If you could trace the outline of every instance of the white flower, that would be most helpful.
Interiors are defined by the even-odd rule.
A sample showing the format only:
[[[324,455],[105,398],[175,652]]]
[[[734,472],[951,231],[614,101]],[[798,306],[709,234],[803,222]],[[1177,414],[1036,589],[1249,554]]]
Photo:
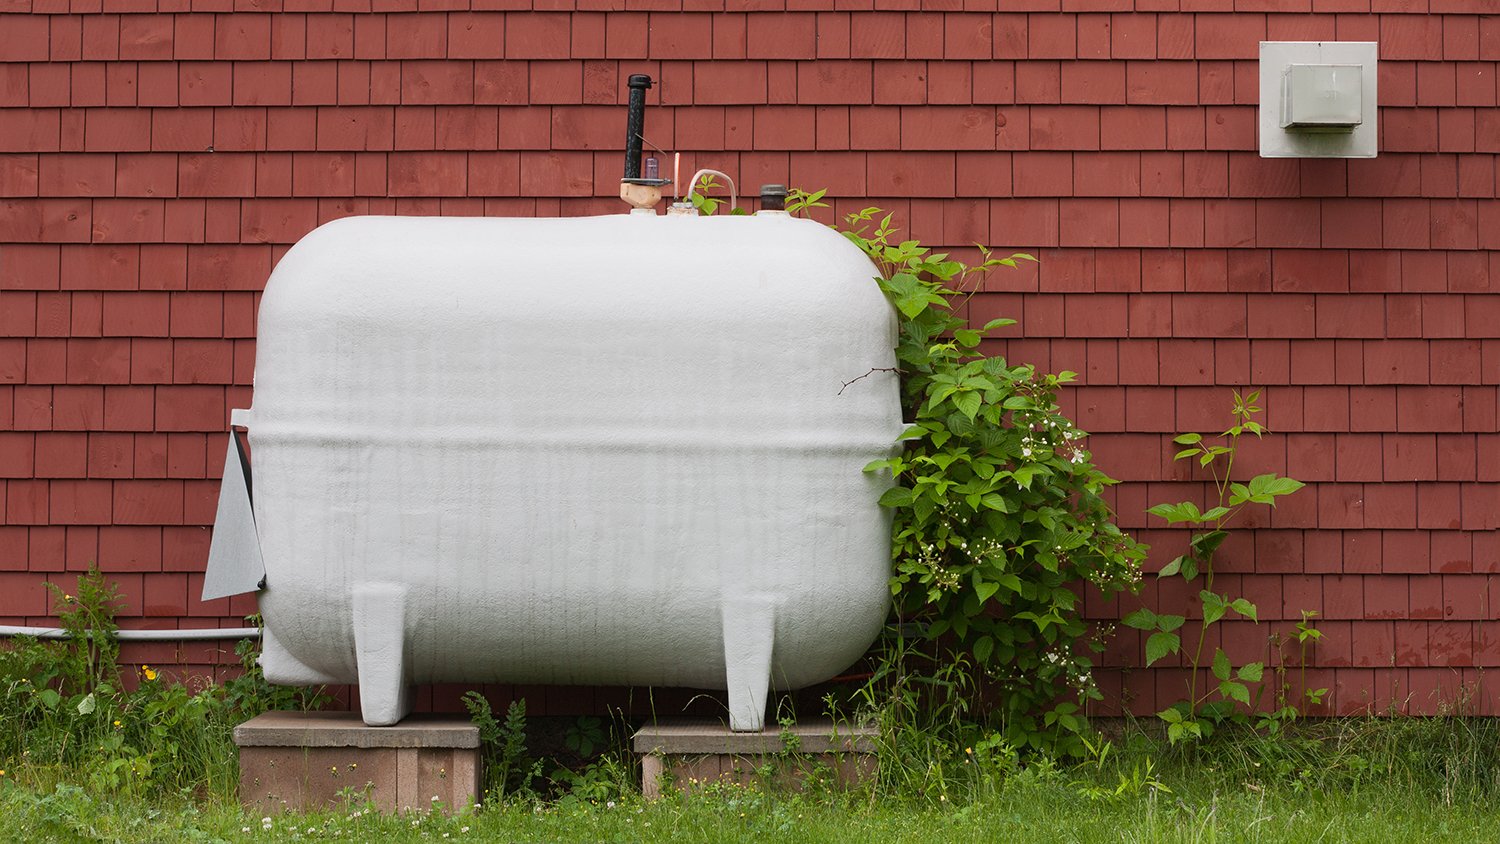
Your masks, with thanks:
[[[470,827],[468,826],[462,826],[460,829],[460,833],[466,833],[470,831]]]
[[[612,809],[616,807],[615,801],[607,801],[606,806],[607,809]]]
[[[251,832],[251,827],[247,826],[243,826],[245,827],[242,827],[242,833],[247,833],[247,834]]]

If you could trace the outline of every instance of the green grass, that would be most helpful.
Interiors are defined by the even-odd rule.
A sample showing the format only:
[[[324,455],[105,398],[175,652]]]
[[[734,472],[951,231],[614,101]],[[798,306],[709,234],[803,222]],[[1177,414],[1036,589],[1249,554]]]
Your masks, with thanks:
[[[118,803],[67,788],[44,796],[14,786],[0,793],[0,807],[8,841],[274,841],[297,840],[394,841],[462,840],[550,842],[604,841],[823,842],[1100,841],[1469,841],[1493,839],[1500,812],[1487,806],[1449,806],[1407,799],[1398,791],[1372,791],[1357,795],[1247,789],[1144,795],[1108,801],[1084,799],[1068,783],[1025,781],[953,805],[767,795],[739,789],[649,804],[631,798],[611,807],[570,802],[541,809],[519,804],[451,818],[436,814],[388,817],[342,813],[275,817],[269,826],[224,804],[202,807],[171,800]]]
[[[1124,841],[1471,841],[1495,839],[1500,818],[1500,726],[1489,720],[1396,718],[1308,722],[1289,735],[1273,738],[1245,733],[1223,736],[1197,749],[1168,748],[1142,728],[1132,727],[1116,739],[1109,754],[1075,765],[995,763],[986,773],[960,750],[950,772],[927,780],[926,796],[880,794],[872,789],[850,793],[766,793],[757,788],[721,787],[647,804],[634,794],[599,803],[568,797],[550,802],[519,799],[449,817],[436,812],[384,818],[351,805],[333,813],[273,817],[266,829],[260,816],[246,815],[223,797],[191,799],[178,795],[125,799],[65,785],[0,778],[0,841],[430,841],[457,840],[550,842],[605,841],[805,842]]]

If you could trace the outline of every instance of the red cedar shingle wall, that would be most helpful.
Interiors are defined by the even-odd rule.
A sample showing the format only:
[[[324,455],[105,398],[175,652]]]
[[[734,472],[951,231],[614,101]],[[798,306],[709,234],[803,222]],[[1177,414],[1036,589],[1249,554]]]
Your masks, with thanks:
[[[121,582],[134,626],[236,624],[250,601],[197,602],[229,407],[249,406],[258,289],[284,249],[321,221],[356,213],[550,216],[616,212],[626,73],[655,75],[649,139],[685,152],[684,166],[716,165],[750,188],[767,181],[830,188],[841,210],[880,203],[928,242],[1035,249],[1041,267],[997,275],[974,310],[1023,320],[1005,347],[1013,358],[1081,372],[1086,385],[1068,398],[1104,467],[1120,478],[1119,517],[1169,559],[1184,541],[1143,516],[1147,504],[1198,490],[1168,458],[1174,431],[1222,427],[1231,387],[1264,386],[1273,436],[1249,448],[1242,468],[1287,471],[1311,485],[1225,545],[1222,584],[1258,601],[1263,624],[1223,624],[1223,644],[1237,660],[1269,657],[1266,637],[1313,608],[1324,616],[1308,676],[1341,712],[1407,699],[1419,710],[1481,682],[1480,711],[1495,713],[1500,627],[1490,622],[1500,595],[1500,459],[1496,391],[1500,370],[1500,206],[1497,202],[1499,11],[1492,0],[1076,0],[908,2],[664,0],[512,1],[344,0],[0,0],[0,466],[0,622],[40,622],[50,615],[43,580],[66,583],[92,560]],[[1255,152],[1258,40],[1379,40],[1381,156],[1373,161],[1261,160]],[[1111,701],[1149,712],[1181,697],[1182,671],[1106,671]],[[154,646],[133,657],[199,669],[224,660],[210,647]],[[1140,642],[1127,631],[1107,652],[1111,666],[1140,665]],[[1150,579],[1142,598],[1153,606],[1182,604],[1184,589]],[[558,712],[579,696],[552,695]]]

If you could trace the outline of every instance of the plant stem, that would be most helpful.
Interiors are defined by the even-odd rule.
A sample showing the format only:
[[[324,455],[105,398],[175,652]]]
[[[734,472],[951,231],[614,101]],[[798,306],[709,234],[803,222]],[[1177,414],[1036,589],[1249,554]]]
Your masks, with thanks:
[[[1195,719],[1199,702],[1196,691],[1203,647],[1206,638],[1207,624],[1206,620],[1200,619],[1200,632],[1191,665],[1189,696],[1189,717]],[[1210,464],[1217,496],[1216,508],[1223,506],[1230,479],[1237,450],[1238,434],[1231,434],[1229,440],[1229,449],[1225,472],[1221,480],[1216,470]],[[1204,590],[1211,592],[1213,587],[1214,573],[1213,566],[1216,550],[1206,555],[1203,560]],[[1226,521],[1235,514],[1230,513],[1215,520],[1213,530],[1217,531],[1221,530]]]

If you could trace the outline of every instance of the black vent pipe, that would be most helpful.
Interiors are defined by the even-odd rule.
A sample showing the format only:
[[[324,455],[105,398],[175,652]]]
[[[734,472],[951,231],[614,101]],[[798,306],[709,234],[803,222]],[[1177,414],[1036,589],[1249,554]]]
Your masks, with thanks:
[[[633,74],[628,77],[629,98],[624,176],[624,180],[639,180],[641,176],[641,162],[643,143],[646,91],[653,86],[651,76],[644,74]]]

